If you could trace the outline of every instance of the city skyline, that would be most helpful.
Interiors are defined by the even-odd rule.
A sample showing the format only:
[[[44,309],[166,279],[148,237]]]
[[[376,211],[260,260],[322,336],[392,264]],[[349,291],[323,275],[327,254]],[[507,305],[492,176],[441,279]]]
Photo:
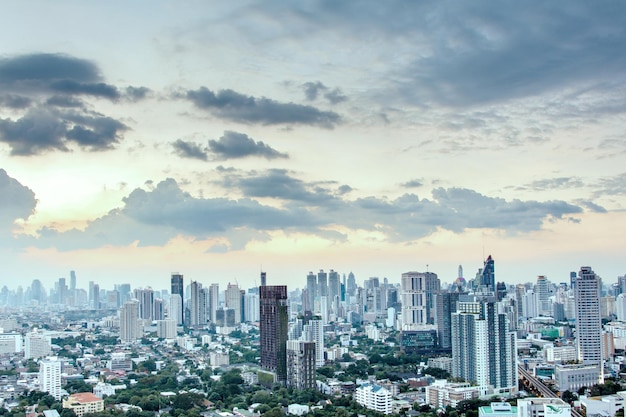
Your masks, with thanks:
[[[38,1],[3,5],[0,33],[6,41],[0,59],[0,196],[0,279],[7,282],[40,280],[48,285],[76,269],[79,280],[98,282],[104,289],[125,281],[138,288],[157,281],[167,288],[171,272],[180,271],[187,280],[210,283],[238,282],[243,289],[259,284],[259,271],[268,271],[268,285],[285,285],[322,269],[355,274],[360,283],[372,275],[397,281],[405,271],[435,271],[443,282],[453,281],[461,264],[471,279],[490,253],[496,261],[495,280],[514,284],[532,281],[540,274],[562,283],[583,265],[590,265],[601,278],[611,282],[626,272],[622,260],[626,237],[617,225],[626,223],[626,174],[622,161],[626,148],[623,103],[626,91],[622,45],[626,39],[624,4],[593,4],[577,1],[557,5],[540,2],[512,4],[437,2],[289,3],[269,1],[228,4],[190,1],[180,5],[162,1],[95,4],[67,0],[53,3]]]

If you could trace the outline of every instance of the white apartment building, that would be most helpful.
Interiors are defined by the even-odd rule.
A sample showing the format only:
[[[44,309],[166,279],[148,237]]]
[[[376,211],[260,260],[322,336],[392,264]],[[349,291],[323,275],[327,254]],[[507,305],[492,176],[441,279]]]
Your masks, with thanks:
[[[24,339],[24,355],[25,359],[35,359],[40,358],[51,355],[51,344],[49,338],[39,333],[33,332],[32,333],[28,333]]]
[[[366,383],[355,389],[354,398],[356,402],[369,409],[377,411],[386,414],[392,414],[392,395],[387,389],[375,384]]]
[[[57,400],[61,400],[61,362],[56,357],[52,357],[45,360],[41,360],[40,363],[39,377],[40,391],[47,392]]]

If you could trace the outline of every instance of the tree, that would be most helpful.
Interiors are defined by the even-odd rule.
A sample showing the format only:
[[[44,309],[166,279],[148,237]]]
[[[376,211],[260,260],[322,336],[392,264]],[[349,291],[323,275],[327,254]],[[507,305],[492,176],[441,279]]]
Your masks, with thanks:
[[[567,390],[562,393],[562,400],[567,403],[571,404],[572,402],[577,400],[578,397],[571,391],[569,390]]]

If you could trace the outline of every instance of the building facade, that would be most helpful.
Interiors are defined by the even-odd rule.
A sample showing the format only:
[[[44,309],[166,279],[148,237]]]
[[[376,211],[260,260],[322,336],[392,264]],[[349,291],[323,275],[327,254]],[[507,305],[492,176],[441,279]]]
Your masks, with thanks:
[[[260,312],[259,316],[261,367],[275,374],[278,383],[286,384],[287,376],[286,346],[288,331],[288,321],[287,286],[260,286]]]

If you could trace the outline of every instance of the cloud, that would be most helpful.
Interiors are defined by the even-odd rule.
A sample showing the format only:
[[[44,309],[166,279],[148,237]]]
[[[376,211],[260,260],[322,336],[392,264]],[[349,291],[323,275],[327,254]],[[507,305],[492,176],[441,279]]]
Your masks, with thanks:
[[[596,185],[597,190],[594,194],[595,197],[598,197],[606,195],[610,195],[614,196],[619,195],[626,195],[626,172],[618,175],[611,177],[600,178]]]
[[[263,173],[255,173],[249,176],[233,175],[227,175],[221,184],[228,188],[235,187],[240,189],[246,197],[254,197],[273,198],[280,199],[291,202],[302,202],[313,205],[331,205],[340,201],[328,190],[320,187],[315,183],[307,183],[291,176],[287,170],[281,169],[271,169]]]
[[[68,94],[81,95],[81,94],[107,98],[112,100],[116,100],[120,98],[120,94],[117,88],[111,85],[104,83],[83,83],[72,80],[59,80],[51,83],[50,86],[53,91],[63,94]]]
[[[418,179],[413,179],[401,184],[403,187],[408,188],[418,188],[422,186],[423,185],[423,181]]]
[[[579,188],[584,186],[582,179],[578,177],[560,177],[556,178],[552,178],[533,181],[532,183],[526,185],[526,187],[536,191],[541,191],[557,189],[562,189]]]
[[[8,175],[4,169],[0,169],[0,194],[3,198],[0,198],[0,230],[3,234],[11,232],[15,227],[14,222],[18,219],[26,220],[34,213],[37,202],[33,191]]]
[[[95,151],[111,149],[120,141],[120,133],[128,129],[124,124],[111,118],[96,114],[87,115],[70,111],[60,111],[44,108],[33,108],[22,117],[14,121],[10,119],[0,119],[0,141],[8,144],[11,148],[11,155],[30,156],[54,150],[68,152],[68,142],[73,142],[85,149]]]
[[[136,87],[130,86],[126,87],[124,96],[127,100],[132,101],[138,101],[147,98],[151,92],[150,88],[144,87]]]
[[[83,108],[84,104],[81,100],[74,97],[63,95],[55,95],[50,97],[46,100],[46,104],[50,106],[68,108]]]
[[[77,58],[62,54],[38,53],[40,54],[31,54],[8,58],[0,59],[0,84],[22,87],[30,85],[39,85],[43,84],[48,85],[49,83],[61,80],[72,80],[78,83],[91,83],[99,81],[101,78],[97,66],[93,63],[87,60]]]
[[[4,107],[14,109],[23,109],[27,108],[31,105],[32,101],[30,98],[19,95],[9,94],[0,95],[0,107]]]
[[[317,81],[318,82],[307,82],[301,85],[305,94],[305,98],[309,101],[315,101],[318,97],[320,93],[324,92],[324,98],[328,100],[332,104],[337,104],[347,100],[347,97],[342,93],[340,89],[336,88],[331,90],[321,82]]]
[[[439,229],[460,233],[467,229],[496,229],[514,233],[522,233],[541,229],[545,223],[557,220],[576,221],[571,215],[581,213],[582,208],[560,201],[539,202],[535,201],[507,200],[485,196],[472,190],[455,188],[433,190],[432,199],[421,198],[411,193],[392,200],[372,196],[353,200],[345,199],[335,192],[316,183],[308,183],[292,177],[285,170],[274,170],[246,177],[231,170],[220,170],[226,177],[223,185],[239,188],[245,196],[237,199],[196,197],[182,190],[174,179],[166,179],[147,190],[136,188],[123,201],[123,206],[89,223],[85,229],[60,232],[51,227],[41,228],[38,237],[21,236],[19,244],[46,247],[54,246],[62,250],[98,247],[108,245],[161,245],[179,235],[199,240],[219,237],[228,248],[242,248],[251,240],[267,240],[271,231],[295,232],[313,234],[325,239],[347,239],[346,235],[337,232],[335,228],[354,230],[376,231],[384,234],[391,241],[407,242],[425,237]],[[276,198],[280,205],[265,205],[254,199],[259,198]],[[17,214],[28,216],[27,209]],[[33,208],[32,200],[26,208]]]
[[[218,140],[209,140],[209,149],[220,159],[227,159],[242,158],[250,156],[258,156],[263,157],[269,160],[279,158],[288,158],[287,154],[279,152],[268,145],[261,141],[255,141],[245,134],[232,131],[225,131],[222,137]]]
[[[308,101],[313,101],[317,99],[320,90],[325,90],[328,88],[324,84],[319,81],[315,82],[307,82],[302,85],[303,91],[304,89],[305,96]]]
[[[172,143],[175,153],[179,156],[183,158],[198,159],[204,161],[208,161],[208,155],[205,147],[193,142],[192,142],[179,139]]]
[[[586,200],[583,200],[578,203],[582,205],[593,212],[598,213],[607,213],[608,211],[603,207],[599,205],[594,202]]]
[[[622,17],[625,10],[624,5],[606,4],[599,6],[577,2],[561,5],[537,2],[532,6],[515,4],[510,8],[495,8],[487,2],[467,3],[450,11],[446,2],[432,4],[427,14],[420,7],[408,12],[415,20],[412,38],[425,38],[428,49],[416,57],[411,64],[398,68],[397,79],[404,79],[397,85],[404,96],[423,103],[433,102],[453,106],[469,106],[486,103],[494,103],[541,94],[570,87],[578,88],[582,85],[597,84],[602,81],[624,80],[623,68],[626,64],[626,58],[621,50],[626,38]]]
[[[322,111],[314,107],[292,103],[282,103],[265,97],[257,98],[244,95],[229,89],[220,91],[216,94],[204,86],[196,90],[188,90],[185,97],[197,107],[211,112],[219,117],[234,121],[245,123],[258,123],[266,125],[281,124],[293,124],[312,125],[327,128],[332,128],[341,122],[341,118],[337,113],[329,111]]]

